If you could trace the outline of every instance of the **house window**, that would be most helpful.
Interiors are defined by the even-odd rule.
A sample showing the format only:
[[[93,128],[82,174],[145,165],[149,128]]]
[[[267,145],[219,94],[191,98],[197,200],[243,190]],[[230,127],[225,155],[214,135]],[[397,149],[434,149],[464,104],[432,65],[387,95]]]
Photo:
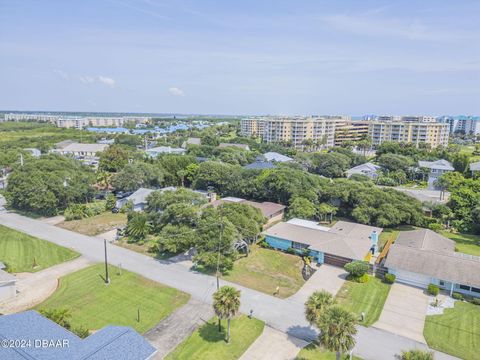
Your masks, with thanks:
[[[442,280],[440,280],[439,283],[440,286],[444,287],[445,286],[445,282]]]
[[[473,292],[480,293],[480,288],[478,288],[472,287],[471,290]]]
[[[297,249],[302,250],[308,248],[308,245],[306,244],[299,243],[295,242],[292,242],[292,247],[293,249]]]
[[[470,286],[463,285],[459,285],[459,288],[463,290],[470,291]]]

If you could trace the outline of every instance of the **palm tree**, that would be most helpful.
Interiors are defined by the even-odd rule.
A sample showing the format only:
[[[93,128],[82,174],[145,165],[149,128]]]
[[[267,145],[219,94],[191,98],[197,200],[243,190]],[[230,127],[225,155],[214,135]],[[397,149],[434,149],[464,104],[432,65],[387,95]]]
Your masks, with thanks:
[[[237,313],[239,309],[240,305],[240,291],[233,287],[229,286],[223,286],[213,294],[213,306],[215,313],[219,319],[219,331],[220,329],[220,323],[221,319],[226,318],[227,320],[227,333],[226,342],[228,343],[230,340],[230,321]]]
[[[328,292],[324,290],[319,291],[315,291],[308,299],[305,304],[305,315],[308,322],[312,325],[316,325],[322,312],[326,310],[326,308],[330,306],[335,304],[336,302],[332,295]]]
[[[355,345],[355,340],[354,336],[357,332],[356,326],[356,320],[354,314],[344,309],[338,305],[333,305],[323,311],[318,320],[317,325],[320,331],[319,339],[321,343],[327,350],[336,352],[336,359],[340,360],[341,354],[350,351]]]
[[[144,240],[150,231],[151,230],[151,226],[146,215],[143,213],[135,213],[130,214],[126,228],[126,232],[129,237],[133,240],[137,242],[141,240]]]

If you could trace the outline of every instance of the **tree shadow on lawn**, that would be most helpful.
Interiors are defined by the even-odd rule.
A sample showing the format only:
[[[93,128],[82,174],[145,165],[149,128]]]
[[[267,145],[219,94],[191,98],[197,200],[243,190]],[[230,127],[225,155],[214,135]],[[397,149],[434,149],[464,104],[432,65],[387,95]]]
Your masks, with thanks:
[[[222,322],[221,330],[223,331],[219,332],[218,329],[218,325],[217,320],[214,322],[208,322],[203,325],[199,328],[199,334],[202,338],[203,339],[208,342],[216,342],[225,341],[225,328]]]
[[[307,326],[300,326],[296,325],[298,326],[292,326],[287,329],[287,334],[289,335],[308,342],[316,340],[318,336],[317,332],[313,327]]]

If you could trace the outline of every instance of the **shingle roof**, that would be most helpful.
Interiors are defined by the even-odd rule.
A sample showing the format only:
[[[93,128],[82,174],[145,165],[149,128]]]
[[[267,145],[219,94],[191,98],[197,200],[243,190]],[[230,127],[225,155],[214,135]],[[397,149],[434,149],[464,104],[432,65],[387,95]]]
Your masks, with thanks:
[[[35,311],[31,310],[22,313],[0,316],[0,339],[15,339],[30,340],[33,345],[40,339],[58,341],[68,340],[68,346],[58,347],[44,347],[34,346],[19,348],[0,347],[0,359],[25,360],[98,360],[111,359],[134,360],[146,360],[157,351],[145,339],[129,327],[107,326],[94,334],[82,339],[50,320],[44,317]]]
[[[423,274],[443,280],[476,287],[480,287],[480,257],[461,253],[454,251],[455,247],[455,242],[436,233],[427,229],[419,229],[421,230],[406,231],[400,233],[395,242],[390,249],[385,264],[386,268],[391,268],[400,269],[416,273]]]
[[[128,201],[132,201],[134,205],[140,204],[142,203],[146,203],[146,198],[155,190],[146,188],[140,188],[124,200]]]
[[[375,227],[342,221],[339,221],[328,231],[321,230],[294,224],[282,222],[275,225],[264,232],[264,234],[292,241],[309,245],[310,249],[319,251],[330,254],[352,259],[363,260],[372,245],[370,237],[374,230],[380,233],[383,229]]]
[[[470,166],[470,170],[473,171],[480,171],[480,160],[479,162],[471,163]]]
[[[257,161],[255,162],[254,162],[243,167],[246,169],[253,170],[260,170],[276,168],[277,167],[274,163],[266,161]]]
[[[455,169],[454,168],[451,163],[446,160],[442,159],[441,160],[433,161],[418,161],[419,167],[423,167],[433,169],[449,171],[453,171]]]
[[[217,200],[205,205],[206,206],[212,206],[216,207],[226,202],[246,204],[259,209],[265,217],[269,218],[273,215],[279,212],[284,210],[286,206],[279,204],[271,202],[261,202],[263,203],[243,199],[234,197],[227,197]]]
[[[269,161],[284,162],[288,162],[293,160],[293,159],[289,157],[279,153],[275,152],[267,152],[260,156],[262,157],[266,160]]]
[[[346,171],[347,175],[350,176],[354,174],[360,174],[362,175],[370,173],[376,173],[376,171],[380,169],[380,166],[374,164],[370,162],[368,162],[354,167]]]

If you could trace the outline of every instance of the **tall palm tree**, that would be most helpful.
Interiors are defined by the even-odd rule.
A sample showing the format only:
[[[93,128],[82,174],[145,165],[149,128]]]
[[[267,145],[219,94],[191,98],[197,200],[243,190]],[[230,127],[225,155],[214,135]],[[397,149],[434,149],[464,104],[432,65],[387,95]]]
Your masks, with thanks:
[[[233,287],[229,286],[223,286],[213,294],[213,306],[215,313],[219,319],[219,326],[221,319],[226,318],[227,320],[227,333],[226,342],[228,343],[230,340],[230,321],[237,313],[239,309],[240,305],[240,291]]]
[[[305,303],[305,315],[308,322],[312,325],[316,325],[322,312],[326,310],[330,306],[335,304],[336,302],[332,295],[328,292],[324,290],[319,291],[315,291],[308,299]]]
[[[336,359],[340,360],[341,354],[350,351],[355,345],[355,340],[354,336],[357,332],[355,315],[347,310],[344,309],[338,305],[333,305],[323,311],[318,320],[317,325],[320,331],[319,339],[322,345],[328,350],[336,353]]]

